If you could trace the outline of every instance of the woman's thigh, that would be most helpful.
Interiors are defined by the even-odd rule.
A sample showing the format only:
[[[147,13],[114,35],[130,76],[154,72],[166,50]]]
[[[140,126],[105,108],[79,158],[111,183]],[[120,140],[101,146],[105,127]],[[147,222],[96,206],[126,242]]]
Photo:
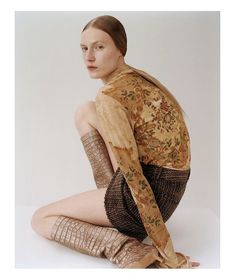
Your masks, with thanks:
[[[98,130],[105,143],[108,153],[114,170],[115,172],[118,167],[118,165],[115,157],[108,143],[107,137],[99,122],[96,109],[95,102],[93,101],[88,101],[78,107],[75,116],[75,123],[80,136],[82,136],[91,130],[92,128]]]
[[[77,194],[67,198],[63,199],[42,207],[37,210],[33,216],[32,221],[32,226],[35,231],[47,238],[49,238],[50,232],[53,225],[58,216],[62,215],[87,222],[93,224],[102,226],[113,227],[113,226],[109,221],[106,214],[104,204],[104,198],[106,190],[104,187],[104,189],[100,189],[89,191],[83,193]]]

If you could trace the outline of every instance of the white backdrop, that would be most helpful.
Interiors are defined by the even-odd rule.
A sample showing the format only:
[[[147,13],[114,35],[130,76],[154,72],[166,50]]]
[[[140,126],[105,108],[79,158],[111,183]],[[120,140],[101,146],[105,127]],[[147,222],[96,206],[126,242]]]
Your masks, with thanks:
[[[191,137],[192,157],[192,171],[185,195],[179,207],[210,208],[219,218],[219,86],[220,73],[219,42],[219,12],[104,12],[16,12],[16,45],[15,54],[16,62],[15,67],[16,71],[15,84],[16,94],[15,98],[16,122],[16,205],[40,206],[71,195],[91,189],[95,187],[89,163],[87,159],[74,124],[74,114],[77,106],[85,101],[94,99],[98,89],[101,85],[100,81],[90,79],[83,63],[79,45],[80,41],[80,33],[85,24],[95,16],[109,14],[117,17],[124,24],[128,38],[128,51],[126,57],[126,62],[151,74],[161,81],[178,99],[187,115],[186,119]]]

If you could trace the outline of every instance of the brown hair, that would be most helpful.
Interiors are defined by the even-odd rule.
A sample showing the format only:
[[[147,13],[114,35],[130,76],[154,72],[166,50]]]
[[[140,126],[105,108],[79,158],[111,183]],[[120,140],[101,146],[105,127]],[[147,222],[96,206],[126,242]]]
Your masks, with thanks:
[[[88,22],[84,28],[83,28],[82,32],[91,27],[99,29],[109,34],[113,41],[115,45],[121,52],[123,56],[125,56],[127,49],[127,38],[125,30],[122,24],[119,20],[112,16],[106,15],[102,16],[100,16],[95,18]]]

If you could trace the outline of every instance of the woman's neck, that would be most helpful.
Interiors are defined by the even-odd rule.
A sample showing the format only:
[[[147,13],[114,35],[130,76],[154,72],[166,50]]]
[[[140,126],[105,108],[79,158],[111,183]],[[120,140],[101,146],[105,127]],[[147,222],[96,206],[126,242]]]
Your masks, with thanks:
[[[108,82],[123,70],[127,66],[124,60],[120,61],[115,70],[110,73],[109,75],[104,78],[101,79],[103,83],[104,84],[108,83]]]

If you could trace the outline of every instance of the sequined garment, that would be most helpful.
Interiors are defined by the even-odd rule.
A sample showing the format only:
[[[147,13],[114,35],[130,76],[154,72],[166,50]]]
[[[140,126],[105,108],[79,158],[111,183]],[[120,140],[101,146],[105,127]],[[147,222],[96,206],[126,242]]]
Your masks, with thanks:
[[[143,174],[140,162],[147,164],[151,164],[173,169],[186,170],[190,168],[190,141],[188,132],[180,108],[176,105],[175,100],[171,98],[167,89],[158,81],[146,73],[124,64],[111,74],[107,82],[99,91],[96,97],[96,105],[97,115],[119,167],[125,178],[137,207],[147,233],[158,250],[164,259],[164,265],[167,267],[177,267],[182,260],[182,254],[175,253],[169,233],[164,223],[152,190],[147,180]]]

